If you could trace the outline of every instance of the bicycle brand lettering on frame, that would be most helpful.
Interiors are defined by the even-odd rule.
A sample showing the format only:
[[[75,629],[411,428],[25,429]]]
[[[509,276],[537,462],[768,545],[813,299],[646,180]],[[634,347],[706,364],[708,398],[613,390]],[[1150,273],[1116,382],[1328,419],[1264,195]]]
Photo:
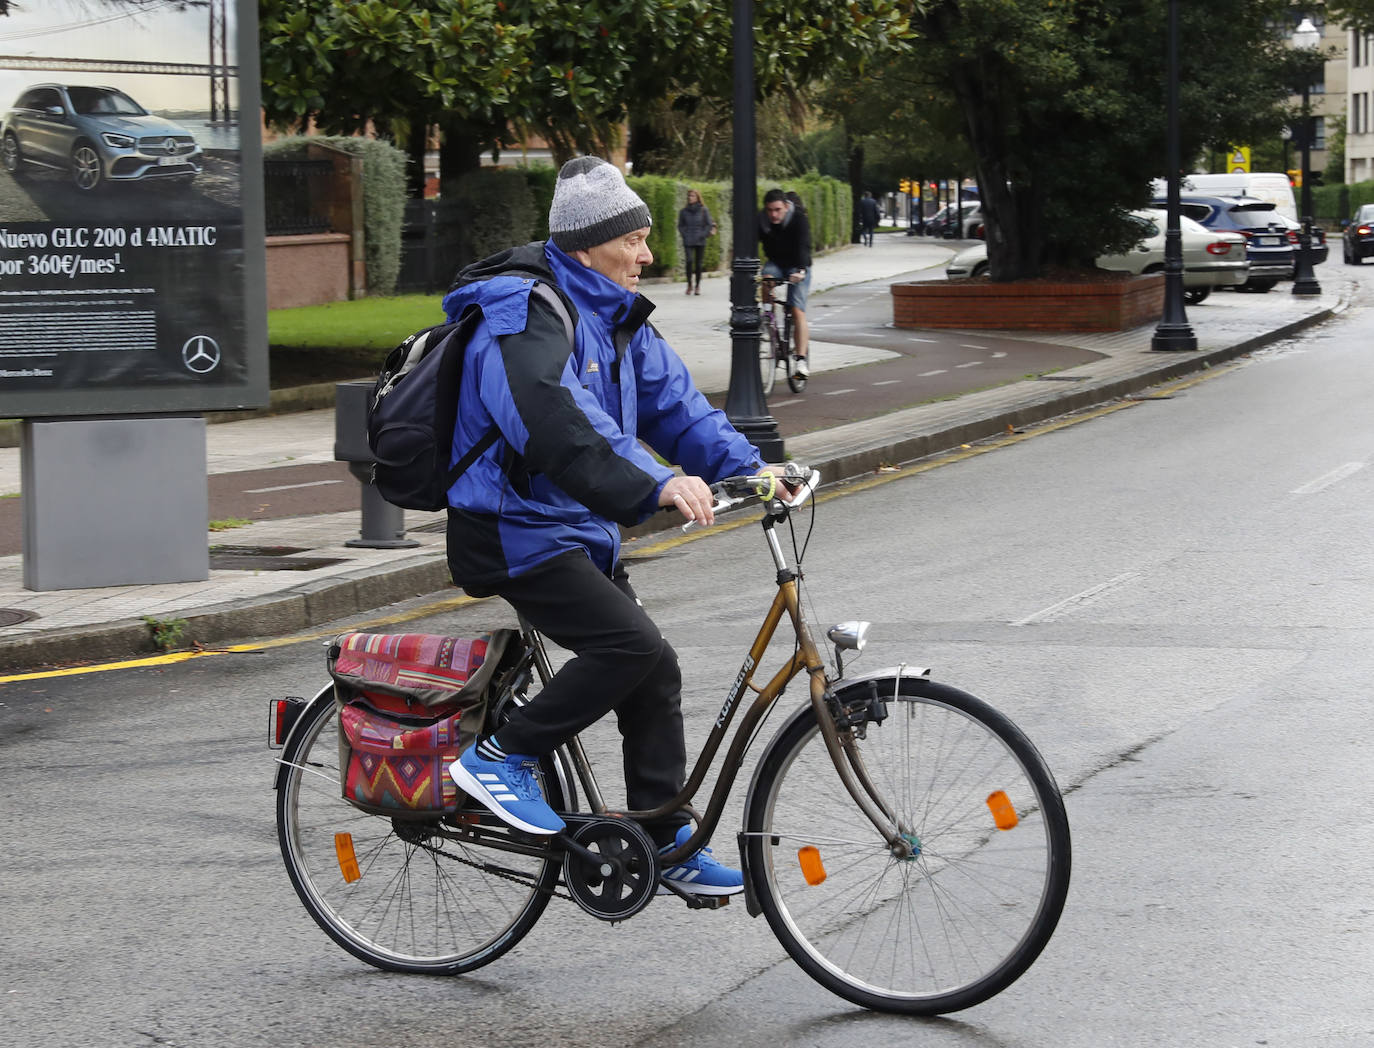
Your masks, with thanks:
[[[740,671],[736,678],[715,722],[718,727],[722,727],[728,720],[733,708],[741,696],[751,673],[756,664],[751,655],[746,657]]]

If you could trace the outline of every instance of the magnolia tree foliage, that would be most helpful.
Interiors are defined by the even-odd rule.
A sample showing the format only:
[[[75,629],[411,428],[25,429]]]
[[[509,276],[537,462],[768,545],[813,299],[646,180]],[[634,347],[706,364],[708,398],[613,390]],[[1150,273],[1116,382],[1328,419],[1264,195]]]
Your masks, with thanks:
[[[368,124],[402,133],[418,122],[434,123],[474,137],[473,149],[501,145],[508,126],[544,136],[560,159],[579,151],[603,151],[615,145],[619,128],[634,102],[687,94],[728,99],[731,91],[731,1],[724,0],[260,0],[264,109],[273,126],[302,127],[311,122],[330,131],[353,131]],[[797,88],[840,67],[860,69],[869,56],[899,44],[908,32],[906,3],[890,0],[759,0],[755,1],[757,89],[762,94]]]

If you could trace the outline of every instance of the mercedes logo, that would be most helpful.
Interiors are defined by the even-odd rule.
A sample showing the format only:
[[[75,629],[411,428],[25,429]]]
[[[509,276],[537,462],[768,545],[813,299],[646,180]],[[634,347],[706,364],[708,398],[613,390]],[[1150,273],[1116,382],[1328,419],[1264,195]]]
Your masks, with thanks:
[[[188,369],[197,374],[205,374],[213,370],[219,365],[221,358],[221,351],[216,341],[209,336],[197,335],[187,340],[182,349],[183,362]]]
[[[165,139],[164,146],[165,152],[169,155],[175,155],[177,152],[177,144],[174,138],[170,137]]]

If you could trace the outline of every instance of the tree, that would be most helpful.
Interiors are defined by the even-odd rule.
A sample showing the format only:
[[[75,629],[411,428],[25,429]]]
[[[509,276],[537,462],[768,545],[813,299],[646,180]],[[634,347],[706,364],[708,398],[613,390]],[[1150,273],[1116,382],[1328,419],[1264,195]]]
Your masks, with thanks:
[[[1333,22],[1360,33],[1374,33],[1374,0],[1326,0],[1325,4],[1327,20]]]
[[[439,122],[446,138],[471,138],[459,152],[473,162],[480,151],[507,143],[507,127],[545,137],[558,160],[577,152],[613,149],[631,105],[663,98],[729,99],[731,22],[729,0],[260,0],[264,105],[270,124],[299,129],[310,123],[334,131],[355,131],[371,124],[423,148],[423,128]],[[796,90],[840,62],[857,62],[907,33],[900,0],[758,0],[754,11],[760,27],[757,83],[760,95]]]
[[[997,281],[1035,277],[1046,266],[1086,266],[1097,253],[1127,246],[1133,237],[1123,212],[1147,201],[1150,178],[1164,175],[1166,0],[932,0],[912,20],[922,39],[909,60],[908,80],[930,84],[956,104],[974,158],[986,214],[990,272]],[[1182,6],[1182,131],[1184,156],[1198,155],[1205,146],[1272,136],[1284,124],[1292,61],[1286,41],[1274,28],[1288,15],[1288,0],[1213,0]],[[1244,61],[1216,61],[1222,55],[1244,55]]]

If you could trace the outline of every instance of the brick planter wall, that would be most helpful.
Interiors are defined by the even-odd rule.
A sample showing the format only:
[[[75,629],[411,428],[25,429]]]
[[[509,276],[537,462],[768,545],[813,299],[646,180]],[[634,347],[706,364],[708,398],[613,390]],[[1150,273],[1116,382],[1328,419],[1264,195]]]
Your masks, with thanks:
[[[916,282],[891,284],[895,326],[899,328],[941,328],[1056,331],[1123,331],[1160,319],[1163,310],[1164,280],[1162,273],[1116,281],[1075,284],[1069,283]]]

